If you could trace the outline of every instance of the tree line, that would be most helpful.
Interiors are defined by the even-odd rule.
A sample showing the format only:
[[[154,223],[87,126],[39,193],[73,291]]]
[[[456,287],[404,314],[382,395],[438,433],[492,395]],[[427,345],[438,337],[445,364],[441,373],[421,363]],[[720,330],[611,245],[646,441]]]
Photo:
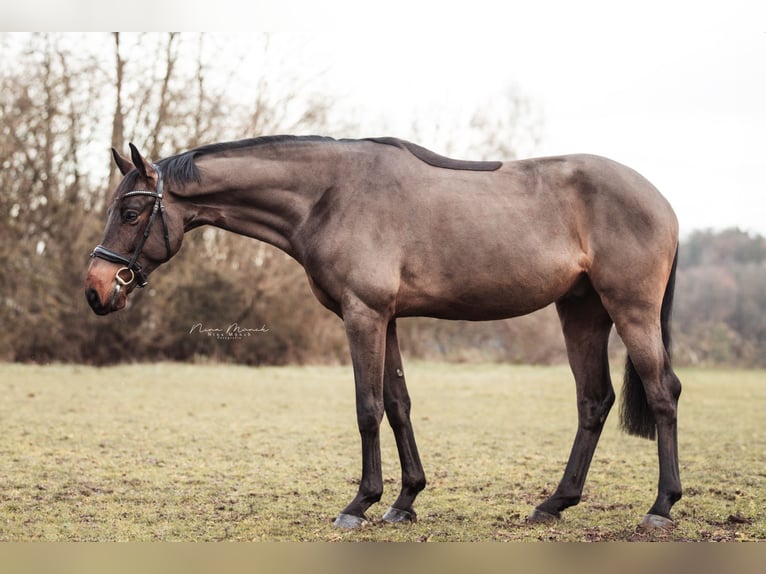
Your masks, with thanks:
[[[267,64],[246,71],[254,87],[251,93],[229,89],[239,73],[237,61],[223,70],[215,58],[221,37],[196,34],[113,34],[87,37],[47,34],[0,36],[0,49],[6,56],[0,63],[0,232],[0,361],[77,362],[100,365],[118,362],[167,360],[236,362],[251,364],[334,363],[349,361],[341,321],[314,301],[301,268],[284,254],[267,245],[207,227],[188,233],[181,251],[169,265],[154,272],[149,288],[133,291],[129,310],[105,317],[94,316],[85,302],[82,286],[90,249],[99,242],[105,220],[105,207],[120,176],[109,163],[109,147],[126,150],[128,140],[137,142],[150,158],[157,159],[205,143],[276,133],[322,133],[339,137],[363,135],[342,120],[337,101],[297,75],[281,74],[276,84]],[[766,363],[766,298],[762,289],[766,275],[766,239],[738,230],[694,232],[682,242],[676,295],[675,344],[677,361],[686,364],[732,364],[764,367]],[[486,323],[453,322],[416,318],[399,321],[402,351],[411,356],[440,360],[560,363],[567,360],[555,311],[550,307],[524,318]],[[472,130],[473,157],[514,157],[514,143],[539,139],[539,124],[519,90],[510,90],[502,99],[508,109],[494,117],[482,106],[463,129]],[[252,38],[246,49],[258,53],[258,62],[280,57],[267,35]]]

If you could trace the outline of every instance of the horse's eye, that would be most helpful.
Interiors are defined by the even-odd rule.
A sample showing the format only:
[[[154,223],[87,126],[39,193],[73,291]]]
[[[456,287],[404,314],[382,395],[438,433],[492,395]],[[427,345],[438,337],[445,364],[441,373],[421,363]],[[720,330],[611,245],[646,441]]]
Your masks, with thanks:
[[[135,222],[138,218],[138,212],[133,210],[128,210],[123,213],[122,218],[123,218],[123,222],[130,223]]]

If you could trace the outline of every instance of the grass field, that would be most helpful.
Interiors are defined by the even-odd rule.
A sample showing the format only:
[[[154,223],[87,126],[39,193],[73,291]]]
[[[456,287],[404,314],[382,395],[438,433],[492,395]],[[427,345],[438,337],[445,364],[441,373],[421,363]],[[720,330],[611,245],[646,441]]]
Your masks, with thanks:
[[[429,484],[415,503],[420,518],[417,524],[393,526],[375,520],[361,531],[347,532],[332,528],[334,516],[354,495],[361,465],[350,367],[259,368],[165,364],[94,368],[71,366],[0,365],[0,541],[298,540],[317,541],[766,540],[766,371],[679,370],[684,387],[678,419],[684,498],[674,507],[675,529],[666,533],[644,533],[635,528],[654,499],[657,479],[656,444],[618,432],[616,408],[609,419],[591,469],[582,502],[554,525],[527,525],[524,517],[557,486],[576,428],[574,386],[568,368],[413,363],[406,372],[413,401],[413,422]],[[381,516],[398,492],[399,468],[393,437],[385,422],[382,431],[384,498],[368,512],[370,518]]]

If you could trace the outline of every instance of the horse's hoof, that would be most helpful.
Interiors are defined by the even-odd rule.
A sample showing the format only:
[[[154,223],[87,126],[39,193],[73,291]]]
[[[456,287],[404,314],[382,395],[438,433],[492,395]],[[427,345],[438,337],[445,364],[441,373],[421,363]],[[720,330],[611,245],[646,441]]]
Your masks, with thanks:
[[[527,522],[531,523],[542,524],[547,524],[555,522],[560,519],[560,514],[557,513],[556,515],[545,512],[540,510],[536,508],[533,512],[531,516],[528,517]]]
[[[390,523],[414,523],[418,520],[416,514],[413,509],[409,511],[398,509],[390,506],[389,508],[382,518],[383,521]]]
[[[654,514],[646,514],[641,524],[641,528],[648,530],[661,529],[667,530],[672,528],[674,524],[672,520],[666,517]]]
[[[335,527],[349,530],[362,528],[364,526],[368,523],[365,517],[361,517],[349,514],[340,513],[334,522]]]

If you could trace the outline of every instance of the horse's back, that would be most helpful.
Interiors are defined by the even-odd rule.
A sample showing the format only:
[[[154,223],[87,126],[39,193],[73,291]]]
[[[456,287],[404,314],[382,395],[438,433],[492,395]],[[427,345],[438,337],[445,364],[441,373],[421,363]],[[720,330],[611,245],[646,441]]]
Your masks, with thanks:
[[[399,315],[425,315],[457,319],[496,319],[528,313],[558,300],[574,288],[582,274],[594,275],[608,286],[631,259],[651,261],[666,242],[674,245],[678,226],[669,205],[649,182],[631,169],[600,156],[578,155],[530,159],[504,163],[499,170],[482,172],[442,169],[426,164],[404,150],[372,143],[381,157],[368,164],[366,177],[360,177],[360,161],[349,168],[352,185],[333,189],[334,198],[323,206],[322,236],[313,239],[318,261],[332,261],[332,268],[317,269],[315,279],[323,285],[351,285],[354,291],[364,292],[371,305],[392,306]]]
[[[575,288],[580,277],[587,274],[595,286],[608,294],[616,290],[634,297],[651,299],[654,304],[666,281],[677,245],[678,224],[671,206],[649,181],[634,170],[604,157],[591,155],[572,155],[508,162],[497,172],[483,174],[466,174],[461,178],[464,183],[474,181],[477,187],[459,192],[448,186],[429,226],[414,236],[436,238],[438,248],[403,257],[406,284],[421,276],[430,278],[430,290],[411,285],[414,297],[440,289],[442,300],[455,295],[445,315],[472,318],[491,318],[524,314],[558,300]],[[642,282],[657,283],[657,289],[636,289]],[[413,251],[424,244],[412,242]]]

